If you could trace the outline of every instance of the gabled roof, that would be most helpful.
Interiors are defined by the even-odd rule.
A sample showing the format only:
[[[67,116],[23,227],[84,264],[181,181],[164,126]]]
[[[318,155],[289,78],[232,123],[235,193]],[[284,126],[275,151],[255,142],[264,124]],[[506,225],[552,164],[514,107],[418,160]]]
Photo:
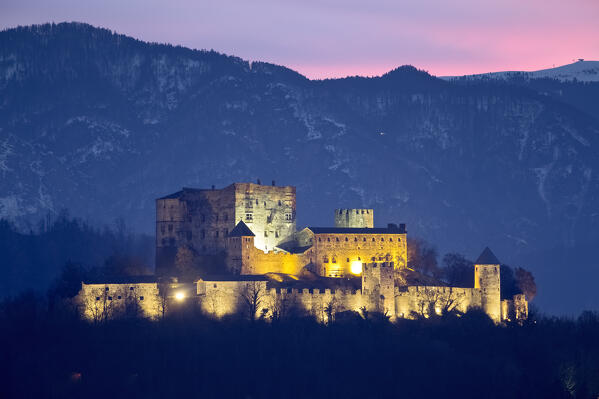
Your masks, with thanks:
[[[241,220],[229,234],[229,237],[240,237],[255,236],[255,235],[247,225],[242,221]]]
[[[481,254],[476,261],[475,264],[480,265],[496,265],[500,264],[500,262],[490,249],[486,246],[485,248]]]

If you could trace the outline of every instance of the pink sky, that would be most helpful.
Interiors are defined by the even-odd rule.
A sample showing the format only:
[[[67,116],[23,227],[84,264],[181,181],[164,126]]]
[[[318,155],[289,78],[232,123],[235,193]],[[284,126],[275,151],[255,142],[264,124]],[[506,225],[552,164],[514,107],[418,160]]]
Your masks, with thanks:
[[[260,60],[288,66],[311,78],[340,77],[350,75],[379,75],[400,65],[410,64],[436,75],[459,75],[504,70],[536,70],[569,63],[578,58],[599,60],[599,0],[425,0],[413,1],[391,0],[310,0],[296,1],[274,0],[172,0],[3,0],[0,6],[0,26],[4,28],[43,22],[79,21],[108,28],[143,40],[172,43],[199,49],[212,49],[251,60]]]

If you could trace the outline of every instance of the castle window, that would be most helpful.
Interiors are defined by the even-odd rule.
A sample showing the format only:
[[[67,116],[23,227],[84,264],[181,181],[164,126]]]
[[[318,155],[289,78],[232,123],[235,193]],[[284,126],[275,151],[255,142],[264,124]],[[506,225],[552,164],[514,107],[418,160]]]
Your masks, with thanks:
[[[105,291],[108,292],[109,291],[109,287],[105,287]]]
[[[278,239],[279,235],[279,231],[276,231],[275,233],[275,237],[277,237]]]
[[[226,213],[223,214],[224,221],[228,221],[228,214]]]
[[[218,239],[219,235],[219,231],[217,231],[219,230],[215,231],[215,237],[217,237]]]
[[[282,204],[281,200],[279,200],[278,203],[279,206],[283,205]]]
[[[361,213],[364,214],[364,210],[362,210]]]
[[[348,262],[351,260],[348,258],[345,260]]]
[[[218,212],[215,216],[215,221],[218,222],[219,221],[219,217]]]
[[[268,237],[267,231],[264,231],[264,237]]]
[[[376,259],[377,258],[373,257],[372,256],[371,261],[375,262],[373,261],[376,261]]]
[[[345,241],[348,242],[348,237],[345,237]]]
[[[130,287],[129,289],[131,292],[134,288],[135,287]]]
[[[119,299],[120,301],[121,297],[120,295],[116,297],[118,298],[116,299]]]
[[[375,240],[374,236],[372,239],[372,242],[376,241]]]
[[[321,238],[319,236],[318,241],[321,242]]]
[[[163,246],[165,246],[167,241],[165,238],[162,238],[161,242]]]
[[[391,242],[394,240],[391,238],[388,240]]]
[[[327,256],[324,256],[323,261],[323,263],[328,263],[329,261]]]
[[[170,224],[168,226],[168,231],[171,232],[173,231],[173,226],[174,225]]]
[[[364,237],[363,240],[363,242],[366,242],[366,237]]]
[[[217,284],[213,284],[213,287],[216,288],[217,288]]]
[[[359,256],[357,260],[360,261],[361,261],[361,258]]]
[[[336,242],[339,242],[339,238],[337,236],[336,238]]]
[[[99,301],[100,299],[100,297],[96,297],[96,301]]]
[[[108,296],[108,300],[112,301],[110,300],[112,300],[112,296]]]
[[[354,239],[354,242],[357,242],[358,240],[358,239],[356,236]]]
[[[384,241],[384,237],[381,237],[381,241]]]
[[[229,231],[227,230],[229,229],[224,229],[223,231],[223,235],[226,236],[227,236]]]
[[[251,213],[246,213],[246,218],[245,216],[246,221],[250,221],[249,222],[253,221],[253,214]]]
[[[337,261],[335,257],[332,258],[332,263],[337,263]]]
[[[293,217],[292,219],[292,214],[290,213],[286,213],[285,216],[285,220],[290,221],[292,221]]]
[[[142,302],[144,300],[144,296],[140,296],[139,298]]]
[[[256,206],[257,205],[259,204],[258,199],[255,200],[255,201]]]
[[[327,237],[327,242],[330,242],[330,237]]]

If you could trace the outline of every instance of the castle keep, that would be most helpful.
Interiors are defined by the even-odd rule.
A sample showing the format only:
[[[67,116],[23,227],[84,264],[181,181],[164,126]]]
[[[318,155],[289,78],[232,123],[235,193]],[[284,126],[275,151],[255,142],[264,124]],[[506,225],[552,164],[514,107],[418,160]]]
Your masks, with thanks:
[[[156,275],[151,281],[129,278],[124,281],[83,282],[79,298],[87,318],[112,317],[131,309],[149,317],[159,317],[172,303],[195,302],[207,313],[220,317],[234,313],[249,312],[251,317],[279,317],[296,312],[308,313],[325,322],[346,311],[383,313],[392,319],[420,317],[479,308],[497,323],[506,320],[521,320],[527,317],[528,305],[523,295],[501,300],[500,263],[490,249],[486,248],[477,260],[474,269],[474,287],[450,287],[440,282],[435,285],[414,284],[407,276],[415,272],[407,267],[407,233],[405,224],[388,224],[385,228],[374,227],[374,209],[334,209],[334,227],[306,227],[298,231],[296,227],[296,189],[291,186],[277,186],[236,182],[222,189],[185,189],[156,200]],[[181,279],[181,270],[200,270],[190,278]]]

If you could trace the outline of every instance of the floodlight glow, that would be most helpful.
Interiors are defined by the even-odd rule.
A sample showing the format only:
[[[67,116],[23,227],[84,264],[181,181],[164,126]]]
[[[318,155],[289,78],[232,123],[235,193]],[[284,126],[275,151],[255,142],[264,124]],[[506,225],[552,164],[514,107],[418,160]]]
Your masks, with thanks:
[[[357,275],[362,273],[362,262],[360,261],[352,261],[351,264],[350,269],[353,274]]]
[[[185,299],[185,293],[181,291],[175,293],[175,298],[177,301],[181,301]]]

